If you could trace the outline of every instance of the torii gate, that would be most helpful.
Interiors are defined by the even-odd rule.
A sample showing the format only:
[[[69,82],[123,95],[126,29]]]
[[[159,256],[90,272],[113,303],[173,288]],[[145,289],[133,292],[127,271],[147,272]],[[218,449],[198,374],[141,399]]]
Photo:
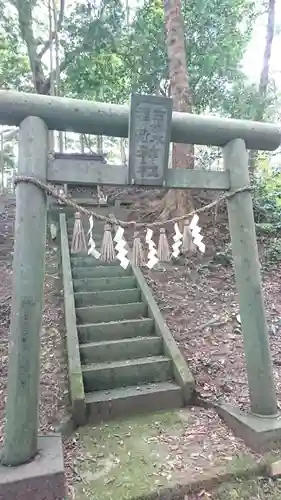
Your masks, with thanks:
[[[172,113],[170,99],[148,96],[137,96],[132,100],[130,127],[130,151],[129,168],[125,165],[94,164],[80,157],[70,162],[67,157],[48,158],[48,130],[54,130],[124,137],[128,137],[129,107],[125,106],[5,91],[0,91],[0,124],[19,126],[19,159],[18,174],[34,177],[44,182],[63,184],[142,185],[186,189],[196,188],[232,191],[242,190],[227,201],[237,288],[238,292],[251,406],[251,414],[244,414],[235,409],[222,406],[225,418],[234,419],[236,424],[255,433],[281,439],[281,426],[277,414],[277,406],[261,282],[248,168],[248,158],[247,149],[273,150],[279,146],[281,139],[281,129],[278,125],[246,121],[193,115],[186,113]],[[42,441],[38,441],[38,398],[40,355],[40,334],[43,306],[43,294],[46,224],[46,195],[41,189],[34,185],[21,182],[16,187],[16,212],[9,364],[5,436],[0,473],[0,499],[4,498],[6,466],[12,466],[14,481],[22,464],[32,464]],[[148,109],[161,114],[166,125],[164,142],[155,158],[157,168],[149,172],[142,170],[141,161],[135,161],[139,145],[132,139],[137,113],[141,109]],[[166,169],[169,140],[180,143],[213,145],[222,147],[225,170],[221,172],[181,169]],[[45,482],[36,498],[41,499],[47,487]],[[35,479],[31,468],[27,474],[30,481]],[[13,499],[21,498],[14,493]],[[5,500],[13,497],[6,494]],[[56,498],[50,495],[45,498]]]

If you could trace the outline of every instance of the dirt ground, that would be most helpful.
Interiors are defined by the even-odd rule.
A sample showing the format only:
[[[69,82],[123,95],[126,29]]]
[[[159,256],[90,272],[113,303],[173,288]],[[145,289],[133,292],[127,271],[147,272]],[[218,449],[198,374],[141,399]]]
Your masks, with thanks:
[[[218,265],[214,270],[203,266],[196,269],[192,267],[166,265],[164,271],[158,271],[144,272],[163,315],[195,377],[198,389],[202,395],[213,399],[220,398],[243,409],[249,409],[249,404],[243,347],[243,341],[238,317],[239,309],[232,266],[227,268]],[[281,265],[265,275],[263,281],[268,321],[276,387],[279,401],[281,400],[281,363],[280,359],[281,347],[280,337],[281,333]]]
[[[242,338],[238,315],[239,311],[232,267],[209,266],[203,261],[196,262],[190,259],[183,265],[165,265],[161,271],[144,271],[165,319],[194,375],[198,388],[202,395],[215,399],[220,397],[244,409],[249,407]],[[68,408],[67,385],[67,375],[65,355],[62,294],[54,250],[49,250],[46,255],[45,303],[42,333],[40,400],[40,432],[52,431],[62,416],[66,414]],[[181,451],[190,442],[193,448],[193,454],[188,468],[210,468],[212,464],[212,455],[227,460],[249,452],[241,441],[235,438],[214,412],[201,409],[194,409],[194,422],[188,426],[188,432],[179,437],[166,436],[172,455],[177,457],[175,467],[184,469],[185,465]],[[8,344],[12,267],[14,208],[12,204],[0,218],[0,431],[0,444],[3,437],[4,411],[6,392],[8,353]],[[281,337],[281,266],[277,267],[264,275],[264,287],[276,386],[279,401],[281,398]],[[81,457],[81,446],[76,436],[64,442],[65,463],[70,495],[73,490],[71,484],[76,478],[76,463]],[[208,455],[203,455],[205,435],[211,436],[212,450],[208,449]],[[229,496],[226,498],[243,498],[238,492],[238,496]],[[192,498],[210,498],[204,494]],[[224,499],[222,495],[213,498]],[[160,432],[159,439],[164,439]]]

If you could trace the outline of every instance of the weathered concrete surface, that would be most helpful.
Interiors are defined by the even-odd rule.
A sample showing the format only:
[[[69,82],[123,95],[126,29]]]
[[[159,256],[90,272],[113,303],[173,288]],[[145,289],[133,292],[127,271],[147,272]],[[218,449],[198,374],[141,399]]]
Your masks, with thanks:
[[[173,375],[175,380],[182,390],[185,404],[189,403],[192,397],[195,385],[195,382],[186,362],[183,357],[174,339],[165,322],[158,306],[150,290],[140,269],[134,266],[132,268],[139,287],[140,288],[143,301],[147,304],[149,317],[151,317],[154,321],[156,334],[160,336],[163,339],[164,353],[171,358],[173,366]]]
[[[216,405],[216,411],[221,417],[230,427],[237,436],[242,438],[247,445],[255,451],[265,450],[270,450],[277,447],[280,447],[281,441],[281,414],[274,416],[266,417],[240,411],[238,408],[235,408],[230,405],[223,403]]]
[[[29,463],[15,467],[10,467],[0,466],[0,500],[64,500],[66,495],[62,446],[60,434],[50,436],[38,437],[38,446],[39,450],[37,456]]]
[[[43,119],[50,130],[68,130],[72,132],[121,137],[128,137],[128,126],[129,106],[121,105],[42,95],[11,91],[0,91],[0,124],[18,126],[31,112]],[[173,112],[171,141],[179,143],[218,145],[222,146],[232,139],[239,137],[246,141],[247,148],[270,150],[276,149],[280,144],[281,131],[279,124],[272,124],[232,119],[220,118],[213,116],[203,116],[179,112]]]
[[[61,241],[67,334],[70,390],[72,405],[72,414],[76,425],[83,425],[85,421],[94,422],[135,414],[180,407],[190,400],[194,385],[193,379],[184,360],[164,322],[160,312],[140,272],[141,284],[137,272],[131,266],[124,270],[118,265],[98,264],[92,256],[70,256],[66,241],[71,239],[71,223],[66,227],[66,215],[60,213]],[[103,232],[103,225],[98,221],[100,231]]]
[[[74,421],[77,425],[83,425],[86,421],[85,397],[80,358],[78,335],[76,324],[76,318],[74,296],[72,277],[70,258],[67,235],[66,221],[64,213],[60,215],[61,249],[62,271],[64,295],[65,320],[66,330],[68,361],[69,383],[70,396],[72,408],[72,412]]]
[[[236,446],[232,444],[233,436],[226,432],[224,442],[220,442],[220,448],[214,445],[221,430],[219,420],[213,428],[213,435],[205,434],[202,428],[198,431],[196,415],[191,408],[183,410],[152,414],[146,416],[130,418],[123,421],[110,422],[97,427],[90,426],[79,429],[77,436],[79,440],[82,458],[76,462],[77,482],[74,483],[75,497],[80,500],[149,500],[156,499],[167,500],[182,499],[191,492],[199,492],[236,477],[246,477],[256,474],[262,475],[265,470],[264,462],[257,459],[251,452],[244,449],[238,451]],[[271,460],[271,456],[265,460]]]
[[[277,404],[272,362],[269,341],[269,337],[261,279],[259,256],[256,237],[252,197],[250,191],[247,190],[228,199],[227,205],[236,283],[240,308],[241,322],[251,408],[252,412],[266,417],[273,416],[277,413]],[[251,186],[248,168],[248,153],[244,142],[240,139],[236,139],[225,146],[223,152],[225,169],[230,172],[231,191]]]
[[[43,310],[45,259],[46,225],[46,194],[35,185],[19,183],[16,188],[16,203],[15,234],[12,281],[11,320],[9,336],[9,355],[5,430],[2,463],[8,466],[15,466],[26,463],[34,457],[37,451],[38,413],[40,366],[41,329]],[[18,174],[38,177],[42,182],[46,181],[48,142],[48,131],[44,123],[37,117],[28,117],[21,124],[19,134],[19,155]]]

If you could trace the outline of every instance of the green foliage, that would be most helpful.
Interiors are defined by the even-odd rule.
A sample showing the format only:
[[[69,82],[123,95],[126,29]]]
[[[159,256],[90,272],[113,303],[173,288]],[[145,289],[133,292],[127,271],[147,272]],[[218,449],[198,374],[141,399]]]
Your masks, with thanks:
[[[123,69],[123,61],[119,54],[120,42],[124,26],[124,9],[120,0],[103,0],[98,7],[94,5],[90,7],[78,2],[75,8],[65,21],[62,37],[62,41],[66,54],[66,61],[69,59],[66,69],[66,76],[63,80],[63,94],[103,100],[116,101],[115,95],[127,94],[127,87],[128,83]]]
[[[217,250],[211,262],[216,265],[221,265],[225,267],[232,265],[233,261],[232,250],[231,242],[224,244],[224,247]]]
[[[137,11],[136,17],[123,41],[124,47],[124,68],[127,74],[130,75],[131,87],[131,91],[145,93],[156,93],[159,89],[160,83],[168,79],[168,64],[167,60],[165,36],[163,3],[157,0],[145,1],[144,6]]]
[[[258,86],[254,84],[249,84],[245,75],[241,74],[234,80],[229,89],[225,90],[224,98],[222,107],[222,111],[226,116],[244,119],[256,119],[256,116],[263,115],[266,121],[275,118],[277,109],[276,102],[276,98],[277,98],[275,90],[269,86],[267,96],[261,100],[258,89]]]
[[[264,269],[270,268],[281,261],[281,172],[272,172],[269,168],[268,163],[264,157],[259,162],[259,175],[255,180],[254,193],[253,197],[257,236],[263,241],[263,265]]]
[[[266,156],[260,156],[258,163],[258,174],[254,180],[253,199],[254,213],[256,225],[256,231],[258,239],[263,269],[267,270],[281,261],[281,171],[273,172],[269,164]],[[231,242],[226,242],[219,248],[217,248],[216,252],[211,262],[211,266],[215,265],[229,266],[233,263]]]
[[[264,234],[271,235],[281,231],[281,172],[276,172],[265,175],[261,175],[255,180],[254,193],[254,211],[258,234]]]
[[[164,22],[163,4],[162,0],[145,0],[144,5],[136,10],[136,15],[128,27],[125,22],[124,3],[120,0],[102,0],[98,2],[86,2],[79,0],[68,7],[60,35],[62,63],[61,84],[61,91],[63,95],[123,103],[127,101],[131,92],[152,93],[161,92],[167,95],[169,84]],[[249,0],[197,0],[193,2],[182,0],[182,10],[184,18],[187,60],[187,64],[195,112],[217,112],[230,116],[249,118],[254,116],[260,103],[256,86],[249,86],[240,68],[241,61],[248,42],[251,36],[253,23],[256,13],[255,1]],[[0,84],[4,87],[13,87],[21,90],[32,87],[25,46],[20,43],[20,29],[13,0],[7,3],[0,0],[1,25],[4,33],[0,72]],[[33,9],[33,28],[39,44],[43,44],[48,37],[46,32],[47,22],[41,20],[39,9],[44,4],[39,0],[30,3]],[[10,3],[12,7],[8,11],[6,6]],[[47,14],[46,4],[43,11]]]
[[[275,238],[265,241],[264,254],[264,267],[266,270],[269,269],[274,266],[280,262],[281,262],[281,238],[276,238]]]
[[[185,27],[187,47],[187,62],[189,70],[191,87],[193,91],[195,108],[200,112],[207,110],[221,110],[234,82],[244,78],[240,70],[240,64],[246,47],[251,37],[254,17],[255,15],[254,2],[247,0],[224,0],[220,1],[206,0],[197,0],[193,2],[183,0],[182,5]]]
[[[15,8],[13,6],[12,1],[10,6],[10,3],[4,0],[0,0],[0,87],[3,89],[14,89],[22,91],[30,88],[30,68],[25,46],[24,45],[21,40],[19,26]]]
[[[0,87],[3,89],[8,89],[25,90],[29,79],[30,73],[28,59],[17,42],[13,38],[5,36],[5,34],[0,32]]]
[[[165,36],[163,2],[159,0],[146,0],[143,6],[137,10],[135,17],[130,26],[125,26],[123,6],[116,0],[107,0],[113,6],[107,12],[106,20],[101,27],[97,9],[92,9],[93,15],[89,18],[87,9],[79,4],[68,21],[66,31],[77,39],[82,48],[92,36],[91,51],[81,51],[67,68],[65,90],[73,95],[97,98],[103,95],[105,100],[122,103],[127,101],[131,92],[152,93],[160,92],[166,94],[168,90],[168,67]],[[187,64],[195,112],[218,112],[231,116],[252,117],[259,103],[257,88],[248,84],[240,68],[241,59],[251,36],[255,12],[254,2],[247,0],[225,0],[221,1],[205,0],[197,0],[193,2],[182,1],[182,9],[184,18],[187,53]],[[111,22],[112,30],[107,30]]]

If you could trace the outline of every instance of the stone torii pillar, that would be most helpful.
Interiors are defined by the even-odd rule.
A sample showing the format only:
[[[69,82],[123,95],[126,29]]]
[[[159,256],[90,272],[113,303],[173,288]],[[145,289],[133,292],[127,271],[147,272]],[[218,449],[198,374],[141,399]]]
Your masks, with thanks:
[[[260,273],[260,266],[255,229],[255,225],[248,167],[248,155],[245,142],[241,139],[234,139],[224,146],[223,151],[225,169],[229,172],[231,191],[234,192],[239,189],[249,187],[248,191],[241,192],[228,199],[228,213],[234,265],[239,302],[249,391],[251,407],[251,412],[244,412],[225,403],[219,403],[216,407],[219,414],[250,447],[257,450],[271,448],[273,442],[281,442],[281,423],[278,411],[267,325]]]
[[[0,479],[0,500],[16,500],[24,498],[56,500],[64,498],[64,476],[60,436],[38,437],[39,388],[40,374],[40,338],[43,309],[43,297],[46,233],[46,192],[34,185],[21,182],[16,186],[16,209],[11,316],[9,351],[8,385],[6,411],[6,421],[4,437],[4,447],[1,454]],[[39,117],[28,117],[20,124],[19,137],[19,155],[18,174],[35,177],[46,183],[48,154],[48,130],[44,122]]]

